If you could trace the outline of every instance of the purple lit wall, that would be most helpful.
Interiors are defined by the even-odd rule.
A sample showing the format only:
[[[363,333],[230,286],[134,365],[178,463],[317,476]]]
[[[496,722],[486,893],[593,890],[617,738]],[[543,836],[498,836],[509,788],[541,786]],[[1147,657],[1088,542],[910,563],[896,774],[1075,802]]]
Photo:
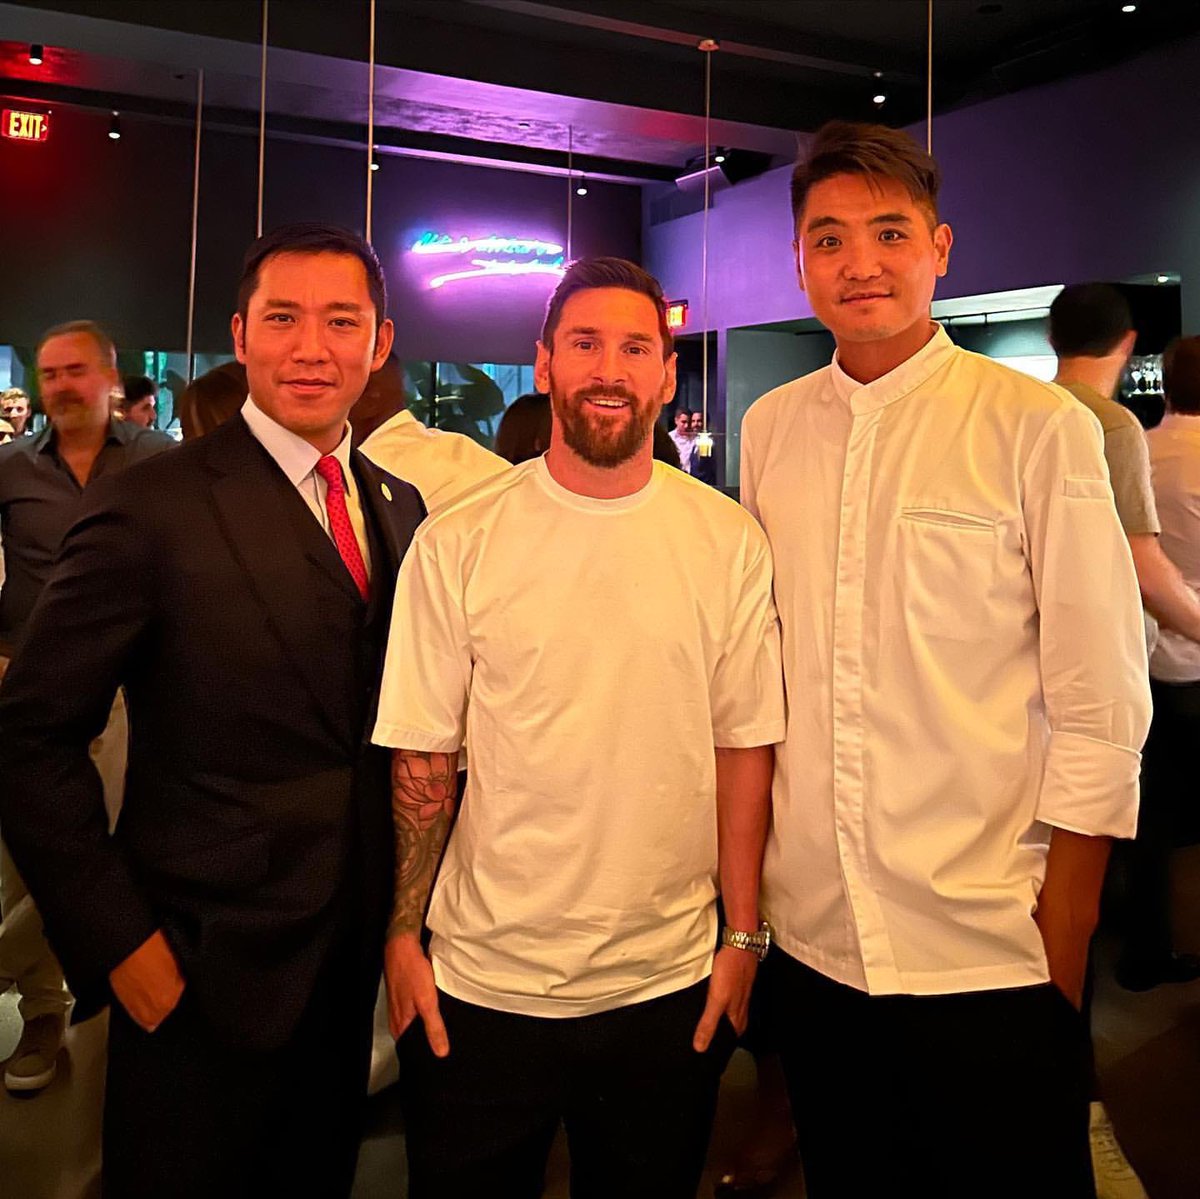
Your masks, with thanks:
[[[790,247],[792,236],[788,184],[791,168],[781,168],[714,194],[709,216],[708,327],[718,329],[809,317],[812,313],[798,287]],[[701,278],[702,214],[698,213],[654,225],[647,223],[643,239],[646,268],[661,280],[668,297],[689,300],[688,333],[704,327]],[[643,208],[648,216],[651,206],[648,201]]]
[[[949,276],[939,284],[939,297],[966,296],[1019,287],[1102,278],[1118,280],[1160,272],[1181,273],[1184,331],[1200,332],[1200,123],[1195,120],[1200,62],[1200,39],[1194,38],[1117,67],[983,103],[934,118],[934,150],[945,175],[941,209],[956,233]],[[724,329],[812,315],[795,282],[788,194],[789,169],[784,168],[717,194],[710,216],[709,327]],[[646,265],[659,276],[670,295],[691,300],[692,328],[699,328],[701,217],[696,215],[646,227]],[[910,131],[923,141],[924,127]]]

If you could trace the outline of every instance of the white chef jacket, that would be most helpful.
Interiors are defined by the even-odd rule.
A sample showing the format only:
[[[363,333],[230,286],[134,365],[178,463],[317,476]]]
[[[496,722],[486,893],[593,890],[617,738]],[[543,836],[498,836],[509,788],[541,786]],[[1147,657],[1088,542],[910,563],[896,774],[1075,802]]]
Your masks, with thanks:
[[[1041,939],[1033,918],[1052,825],[1090,835],[1131,836],[1136,828],[1138,763],[1150,713],[1140,599],[1130,553],[1114,508],[1097,420],[1065,392],[955,347],[940,327],[922,350],[883,378],[861,386],[834,364],[762,396],[748,412],[742,430],[742,498],[772,542],[789,711],[787,743],[777,753],[773,819],[764,868],[763,907],[783,950],[838,981],[872,993],[939,994],[1033,984],[1049,978]]]
[[[360,448],[367,457],[396,477],[411,483],[420,493],[429,513],[434,513],[484,480],[506,471],[510,464],[465,435],[424,426],[406,409],[391,418],[365,439]]]

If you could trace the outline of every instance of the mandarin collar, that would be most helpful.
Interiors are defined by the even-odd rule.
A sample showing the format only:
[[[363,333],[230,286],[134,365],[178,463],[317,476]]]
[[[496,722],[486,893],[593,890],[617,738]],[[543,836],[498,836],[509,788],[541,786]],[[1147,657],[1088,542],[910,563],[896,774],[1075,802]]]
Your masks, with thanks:
[[[854,415],[863,415],[875,411],[903,398],[922,385],[946,364],[956,347],[940,323],[932,322],[936,327],[936,333],[920,350],[891,371],[870,383],[862,384],[853,379],[841,369],[836,354],[831,365],[831,378],[835,394],[848,405]]]

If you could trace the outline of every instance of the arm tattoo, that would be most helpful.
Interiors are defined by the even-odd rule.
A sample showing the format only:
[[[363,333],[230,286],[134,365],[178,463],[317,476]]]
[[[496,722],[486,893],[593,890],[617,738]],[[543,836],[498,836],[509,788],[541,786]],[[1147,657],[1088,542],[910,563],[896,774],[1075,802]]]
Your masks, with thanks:
[[[392,807],[396,846],[395,899],[389,934],[419,933],[437,868],[455,812],[457,785],[457,755],[397,749],[392,754]]]

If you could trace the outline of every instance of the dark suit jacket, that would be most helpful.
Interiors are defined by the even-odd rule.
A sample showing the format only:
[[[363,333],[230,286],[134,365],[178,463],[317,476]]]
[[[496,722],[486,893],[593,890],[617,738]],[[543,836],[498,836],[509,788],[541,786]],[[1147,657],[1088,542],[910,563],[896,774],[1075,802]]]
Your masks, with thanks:
[[[25,640],[0,689],[0,827],[42,913],[83,1015],[109,1001],[107,973],[160,927],[166,928],[192,993],[214,1030],[233,1044],[267,1049],[285,1042],[299,1019],[317,973],[335,949],[344,959],[348,940],[367,971],[378,960],[392,891],[392,857],[387,753],[368,744],[397,568],[425,508],[417,491],[355,453],[354,468],[371,547],[371,602],[363,603],[330,538],[240,416],[211,434],[94,487],[31,619]],[[118,684],[127,690],[132,735],[124,807],[115,836],[106,833],[99,779],[88,758],[88,742],[101,731]]]

